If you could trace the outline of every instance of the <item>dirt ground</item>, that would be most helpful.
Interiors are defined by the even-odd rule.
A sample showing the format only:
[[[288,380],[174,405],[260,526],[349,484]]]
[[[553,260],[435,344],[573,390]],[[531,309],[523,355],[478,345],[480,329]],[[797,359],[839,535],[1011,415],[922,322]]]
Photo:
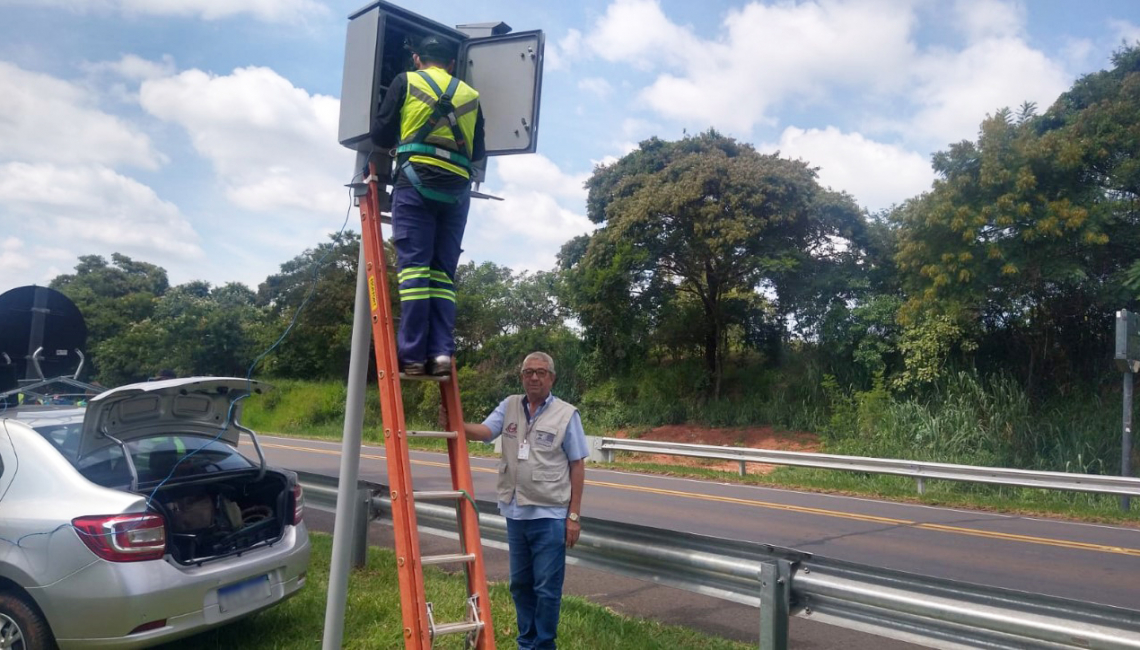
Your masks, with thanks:
[[[657,441],[755,448],[774,450],[818,452],[821,446],[817,435],[807,432],[776,431],[771,426],[734,428],[715,428],[684,424],[658,427],[646,430],[616,432],[614,437]],[[668,455],[634,454],[629,457],[639,462],[669,465],[679,465],[735,472],[739,472],[739,463],[732,461],[726,462]],[[774,470],[776,466],[751,463],[746,463],[748,474],[766,474]]]

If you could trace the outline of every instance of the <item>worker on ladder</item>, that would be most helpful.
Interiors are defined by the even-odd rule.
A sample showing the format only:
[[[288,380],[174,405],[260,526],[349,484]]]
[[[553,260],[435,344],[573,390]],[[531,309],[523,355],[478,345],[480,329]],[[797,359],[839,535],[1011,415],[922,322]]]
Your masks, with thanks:
[[[473,164],[485,157],[483,123],[478,92],[454,76],[455,54],[438,37],[427,36],[411,48],[415,71],[397,74],[384,95],[371,130],[372,143],[395,154],[397,171],[393,186],[391,205],[393,237],[397,254],[401,315],[397,343],[397,354],[401,371],[408,375],[448,375],[451,370],[455,346],[453,334],[456,310],[454,283],[470,202],[470,187]]]

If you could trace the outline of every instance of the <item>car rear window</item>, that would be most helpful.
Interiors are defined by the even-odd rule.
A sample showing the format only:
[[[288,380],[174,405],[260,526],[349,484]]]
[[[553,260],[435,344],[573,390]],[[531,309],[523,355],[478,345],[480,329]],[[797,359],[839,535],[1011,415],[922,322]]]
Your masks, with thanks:
[[[191,436],[167,435],[128,442],[127,447],[130,451],[138,476],[139,486],[182,478],[235,470],[249,469],[254,465],[233,448],[222,442]],[[125,460],[121,447],[117,445],[103,448],[76,461],[73,454],[68,458],[85,477],[99,485],[119,488],[129,486],[131,481],[130,470]]]

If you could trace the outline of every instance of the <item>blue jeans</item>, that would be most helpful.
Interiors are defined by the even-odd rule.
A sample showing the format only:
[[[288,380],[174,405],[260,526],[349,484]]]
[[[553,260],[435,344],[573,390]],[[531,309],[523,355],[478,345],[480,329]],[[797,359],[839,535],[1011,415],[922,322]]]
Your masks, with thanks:
[[[516,610],[518,630],[518,650],[555,650],[565,568],[566,549],[565,544],[565,519],[549,519],[519,520],[507,518],[507,527],[510,561],[510,587]]]
[[[398,355],[401,366],[411,363],[424,363],[428,358],[443,355],[453,356],[455,352],[454,331],[456,308],[453,282],[461,251],[461,243],[467,220],[470,198],[466,196],[454,205],[423,198],[414,187],[398,187],[392,193],[392,229],[399,270],[413,269],[399,284],[401,303],[400,325],[397,339]]]

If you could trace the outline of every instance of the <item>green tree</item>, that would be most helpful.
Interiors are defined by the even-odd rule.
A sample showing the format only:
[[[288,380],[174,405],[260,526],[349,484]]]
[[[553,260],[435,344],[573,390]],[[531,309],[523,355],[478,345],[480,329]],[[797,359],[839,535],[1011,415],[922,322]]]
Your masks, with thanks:
[[[240,283],[231,283],[212,290],[206,282],[193,281],[173,288],[158,300],[151,316],[132,324],[117,336],[101,343],[97,350],[102,361],[101,377],[115,384],[144,380],[163,368],[173,369],[179,376],[209,375],[244,376],[258,349],[258,333],[263,321],[262,312],[255,304],[255,293]]]
[[[1029,389],[1044,378],[1054,385],[1100,374],[1112,312],[1133,298],[1123,283],[1140,247],[1140,168],[1134,153],[1140,150],[1140,47],[1117,52],[1114,69],[1084,76],[1040,117],[1024,106],[1016,120],[1007,109],[985,119],[976,142],[963,141],[934,156],[934,167],[940,176],[931,192],[897,209],[894,218],[901,228],[897,260],[908,298],[900,313],[916,354],[909,354],[903,383],[932,378],[955,350],[979,349],[978,358],[1017,367]],[[935,330],[946,339],[932,340]]]
[[[73,274],[59,275],[52,280],[49,286],[67,295],[79,308],[86,322],[90,341],[94,344],[111,339],[132,323],[148,317],[153,311],[156,299],[164,294],[169,287],[166,270],[158,266],[135,260],[119,253],[113,253],[109,264],[103,256],[93,255],[81,256]]]
[[[456,278],[457,312],[455,334],[458,355],[462,359],[480,348],[493,338],[508,333],[511,323],[511,308],[509,296],[514,275],[509,268],[486,262],[477,265],[473,262],[468,262],[457,267]]]
[[[124,376],[135,376],[114,369],[121,362],[109,353],[113,342],[135,324],[148,318],[154,311],[157,301],[169,288],[166,271],[159,266],[135,260],[121,253],[113,253],[110,264],[103,256],[93,255],[81,256],[73,274],[56,275],[49,286],[68,296],[82,313],[88,329],[88,345],[94,370],[92,377],[107,385],[120,384]]]
[[[265,328],[260,344],[267,349],[293,324],[287,336],[264,362],[264,371],[273,376],[312,379],[342,378],[346,376],[351,340],[360,238],[357,233],[344,232],[330,235],[330,240],[306,251],[281,265],[279,273],[269,276],[258,288],[257,303],[267,309],[271,324]],[[394,281],[395,272],[389,271],[390,280]],[[392,254],[387,260],[395,261]]]
[[[571,268],[577,273],[575,306],[588,330],[628,318],[631,306],[659,307],[684,293],[700,304],[701,318],[694,324],[700,333],[702,351],[714,394],[719,390],[726,335],[733,322],[728,304],[734,294],[747,295],[766,283],[779,293],[793,274],[803,272],[815,257],[825,254],[831,240],[859,222],[859,210],[849,198],[820,188],[813,170],[806,163],[758,153],[752,147],[711,131],[671,143],[653,138],[614,164],[597,168],[588,182],[588,217],[603,226],[592,235],[583,255]],[[651,326],[660,314],[654,310],[647,315]]]

